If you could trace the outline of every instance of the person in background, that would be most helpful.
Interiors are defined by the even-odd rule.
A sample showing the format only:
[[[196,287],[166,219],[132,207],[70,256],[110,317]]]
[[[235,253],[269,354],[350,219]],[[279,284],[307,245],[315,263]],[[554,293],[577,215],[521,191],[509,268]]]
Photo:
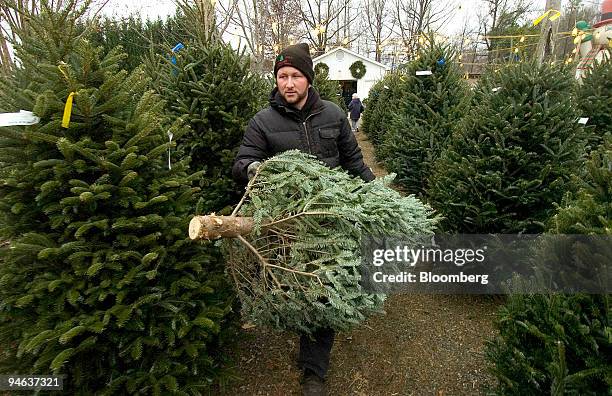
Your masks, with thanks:
[[[357,124],[361,116],[361,114],[364,110],[364,107],[356,93],[352,94],[352,101],[348,104],[348,109],[350,112],[350,117],[352,131],[353,133],[357,132],[358,128],[357,129]]]
[[[285,48],[276,58],[274,70],[277,86],[272,90],[269,100],[269,106],[256,114],[249,122],[232,169],[233,176],[236,181],[246,184],[254,176],[259,165],[266,159],[287,150],[297,149],[315,156],[331,168],[340,166],[351,174],[360,177],[367,182],[376,178],[370,169],[364,164],[361,150],[350,128],[346,115],[336,104],[321,99],[315,89],[311,86],[314,76],[313,64],[307,44],[297,44]],[[326,394],[325,377],[328,370],[335,332],[332,328],[314,329],[313,337],[301,334],[298,367],[303,370],[302,391],[304,396],[322,396]]]

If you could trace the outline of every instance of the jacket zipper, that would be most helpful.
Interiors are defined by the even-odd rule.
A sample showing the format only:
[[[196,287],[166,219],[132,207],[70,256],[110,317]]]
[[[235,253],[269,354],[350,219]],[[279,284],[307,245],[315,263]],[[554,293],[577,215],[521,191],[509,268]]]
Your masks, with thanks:
[[[308,149],[308,153],[311,154],[312,154],[310,143],[309,135],[308,130],[306,124],[307,120],[312,116],[320,113],[322,111],[320,111],[316,113],[311,113],[311,114],[307,116],[303,123],[304,128],[307,142]]]
[[[303,124],[305,132],[307,142],[308,150],[309,154],[312,154],[311,149],[310,143],[308,129],[307,131],[306,121],[304,121]]]

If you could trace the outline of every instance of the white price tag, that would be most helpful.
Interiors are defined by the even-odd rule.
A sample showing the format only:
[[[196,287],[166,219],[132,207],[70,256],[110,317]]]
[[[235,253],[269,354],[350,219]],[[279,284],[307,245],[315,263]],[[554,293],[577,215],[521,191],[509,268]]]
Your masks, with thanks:
[[[171,154],[170,147],[168,147],[168,167],[170,171],[171,169]],[[168,129],[167,134],[169,138],[169,142],[171,143],[173,138],[173,133],[169,130]]]
[[[588,117],[581,117],[580,119],[579,117],[578,123],[584,125],[586,125],[589,119]]]
[[[12,113],[0,113],[0,127],[6,126],[25,125],[32,125],[36,124],[40,122],[40,118],[36,116],[30,111],[20,110],[20,112]]]
[[[431,75],[433,74],[431,70],[422,70],[420,71],[416,71],[416,75],[419,76],[424,76]]]

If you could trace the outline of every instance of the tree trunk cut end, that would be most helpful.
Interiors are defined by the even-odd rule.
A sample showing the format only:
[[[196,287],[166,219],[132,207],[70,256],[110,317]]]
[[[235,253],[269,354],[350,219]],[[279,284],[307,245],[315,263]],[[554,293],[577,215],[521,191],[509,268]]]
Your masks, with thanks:
[[[242,235],[247,235],[252,231],[254,224],[253,218],[249,217],[223,216],[219,216],[212,214],[210,215],[193,217],[189,225],[189,236],[192,240],[203,239],[212,240],[222,238],[233,238]]]

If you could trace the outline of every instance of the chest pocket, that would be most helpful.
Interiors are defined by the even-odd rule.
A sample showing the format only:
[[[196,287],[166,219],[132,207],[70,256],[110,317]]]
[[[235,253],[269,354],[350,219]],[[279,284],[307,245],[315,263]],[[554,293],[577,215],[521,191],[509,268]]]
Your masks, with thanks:
[[[319,130],[319,135],[321,147],[321,151],[324,157],[334,157],[338,155],[338,149],[337,140],[340,134],[340,130],[336,128],[323,128]]]

